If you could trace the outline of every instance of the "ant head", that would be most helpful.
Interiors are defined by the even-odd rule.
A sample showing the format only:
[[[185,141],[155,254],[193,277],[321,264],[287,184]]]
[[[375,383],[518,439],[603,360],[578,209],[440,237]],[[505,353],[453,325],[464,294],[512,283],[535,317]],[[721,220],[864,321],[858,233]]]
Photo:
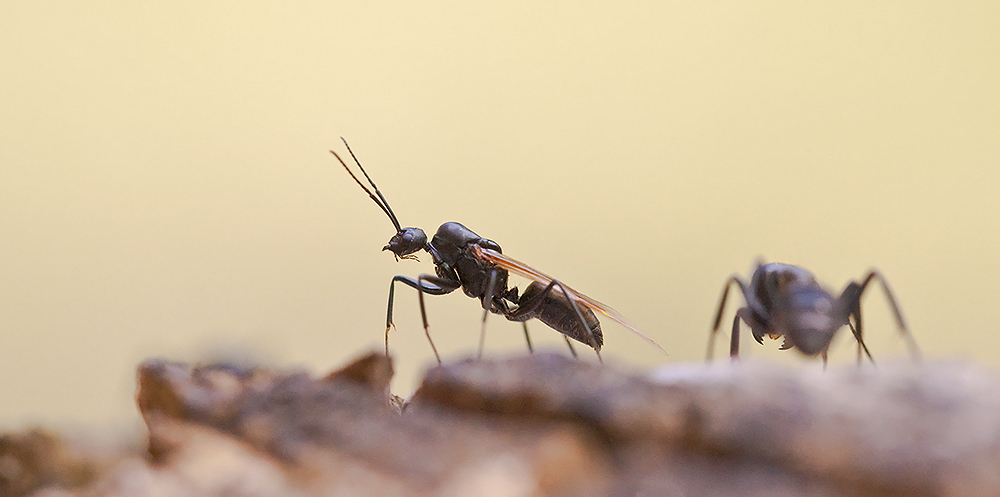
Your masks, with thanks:
[[[400,230],[390,239],[388,244],[384,246],[382,250],[389,250],[398,258],[416,258],[410,254],[425,248],[427,241],[426,234],[420,228],[408,227]]]
[[[351,155],[373,189],[374,193],[365,186],[354,174],[337,153],[331,150],[333,154],[356,182],[382,210],[389,218],[397,232],[382,249],[392,251],[397,259],[418,259],[413,253],[425,248],[427,244],[427,237],[421,229],[412,227],[402,228],[388,203],[355,156],[345,140],[341,138]]]

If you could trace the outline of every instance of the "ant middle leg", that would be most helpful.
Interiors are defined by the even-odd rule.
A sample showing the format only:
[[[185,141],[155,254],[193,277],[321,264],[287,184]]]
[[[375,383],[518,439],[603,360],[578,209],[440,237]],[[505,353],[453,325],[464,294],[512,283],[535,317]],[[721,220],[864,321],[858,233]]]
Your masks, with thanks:
[[[490,272],[490,276],[481,299],[483,307],[483,313],[481,325],[481,331],[477,359],[480,359],[483,353],[485,341],[486,320],[491,312],[501,314],[509,318],[512,313],[508,306],[507,301],[517,302],[517,288],[507,289],[498,285],[500,270],[494,268]],[[533,353],[533,347],[527,327],[526,322],[522,321],[523,330],[529,353]]]

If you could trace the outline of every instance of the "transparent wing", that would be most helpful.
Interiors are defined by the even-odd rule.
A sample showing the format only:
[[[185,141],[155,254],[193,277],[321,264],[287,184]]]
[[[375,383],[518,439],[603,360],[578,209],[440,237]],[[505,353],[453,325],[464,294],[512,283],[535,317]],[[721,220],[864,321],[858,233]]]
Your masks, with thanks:
[[[498,252],[473,245],[473,251],[476,256],[489,261],[504,269],[521,276],[547,285],[555,279],[535,269],[528,265],[508,257]],[[649,343],[665,355],[668,355],[663,348],[620,313],[612,308],[577,291],[560,281],[563,286],[574,301],[602,314],[612,319],[628,329]]]

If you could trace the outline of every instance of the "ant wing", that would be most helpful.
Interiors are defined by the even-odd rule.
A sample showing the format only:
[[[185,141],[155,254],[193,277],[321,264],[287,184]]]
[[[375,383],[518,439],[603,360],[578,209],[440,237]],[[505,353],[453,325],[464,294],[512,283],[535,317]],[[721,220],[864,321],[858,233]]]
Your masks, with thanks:
[[[528,265],[508,257],[499,252],[476,245],[472,245],[475,256],[495,264],[504,269],[521,276],[546,285],[552,282],[553,278]],[[577,291],[560,281],[559,282],[573,300],[612,319],[628,329],[655,347],[666,356],[667,354],[663,348],[620,313],[612,308]]]

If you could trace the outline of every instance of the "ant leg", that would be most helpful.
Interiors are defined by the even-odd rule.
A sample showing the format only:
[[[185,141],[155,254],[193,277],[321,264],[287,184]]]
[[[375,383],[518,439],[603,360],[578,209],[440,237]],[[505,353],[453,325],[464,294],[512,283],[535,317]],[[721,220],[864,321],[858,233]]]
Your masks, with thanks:
[[[438,277],[433,275],[426,274],[422,274],[418,276],[417,282],[422,288],[424,280],[428,281],[432,284],[443,288],[453,287],[449,292],[461,286],[460,282]],[[424,291],[418,291],[418,300],[425,334],[433,350],[438,363],[441,364],[440,356],[439,355],[429,333],[429,326],[426,314],[424,299]]]
[[[863,340],[863,330],[861,316],[859,306],[857,314],[848,315],[848,325],[858,343],[858,353],[857,362],[860,367],[863,355],[866,356],[874,367],[875,362]],[[855,317],[856,326],[849,321],[851,316]]]
[[[484,315],[482,319],[481,332],[477,354],[477,361],[481,359],[484,348],[485,336],[485,329],[486,319],[489,311],[484,310]]]
[[[455,289],[448,286],[439,286],[431,284],[424,285],[416,280],[405,276],[397,275],[392,278],[390,285],[387,309],[387,315],[385,337],[385,345],[386,355],[388,355],[388,338],[390,329],[395,329],[392,318],[394,301],[394,284],[398,281],[418,290],[421,294],[425,292],[434,295],[441,295],[449,293]]]
[[[527,318],[526,320],[521,321],[524,335],[528,349],[529,354],[533,354],[533,347],[527,325]],[[504,298],[512,303],[517,304],[518,300],[517,296],[518,292],[517,288],[514,287],[505,293]],[[509,309],[500,311],[508,320],[512,313]],[[506,300],[502,300],[499,302],[506,304]]]
[[[601,363],[604,363],[599,351],[601,344],[598,343],[596,336],[584,317],[571,293],[562,283],[557,280],[551,280],[543,290],[518,303],[518,309],[503,313],[507,319],[514,321],[520,321],[529,319],[542,303],[547,295],[552,292],[554,287],[558,286],[575,314],[576,317],[583,327],[590,346],[594,349]]]
[[[730,357],[732,362],[738,361],[739,347],[740,320],[741,318],[739,310],[734,317],[731,335],[730,352]]]
[[[426,314],[424,309],[423,298],[424,293],[435,295],[443,295],[453,291],[461,286],[459,282],[428,275],[422,275],[416,280],[405,276],[395,275],[390,284],[389,296],[387,308],[387,315],[385,339],[386,341],[386,355],[388,355],[388,340],[389,330],[394,327],[392,316],[394,300],[394,285],[397,281],[405,284],[417,290],[419,299],[421,312],[425,328],[429,341],[430,337],[427,328]],[[432,348],[439,363],[441,362],[432,341],[431,342]],[[422,280],[429,280],[426,283]]]
[[[570,296],[569,292],[563,284],[556,280],[552,280],[547,287],[542,293],[544,295],[545,291],[550,290],[553,285],[558,285],[561,290],[575,312],[579,321],[583,324],[586,331],[592,348],[594,348],[600,363],[603,364],[603,360],[600,354],[600,346],[598,344],[594,334],[589,325],[588,325],[574,299]]]
[[[863,329],[861,317],[861,310],[859,305],[857,314],[855,316],[856,327],[851,327],[852,333],[853,331],[858,344],[857,355],[857,362],[859,366],[862,360],[863,340]],[[848,323],[850,326],[850,315],[848,318]],[[864,347],[865,351],[868,347]]]
[[[881,285],[889,306],[892,311],[897,322],[898,329],[906,342],[911,354],[914,359],[919,361],[920,357],[920,353],[916,343],[906,325],[904,319],[893,294],[885,278],[876,270],[871,270],[861,284],[851,281],[844,290],[840,298],[846,302],[851,313],[857,317],[860,316],[860,300],[869,283],[874,279],[878,279]]]
[[[853,326],[851,322],[851,314],[848,317],[848,325],[852,332],[857,342],[857,365],[860,366],[862,361],[862,344],[863,340],[862,336],[860,315],[855,316],[855,321],[858,322],[857,327]]]
[[[710,361],[713,355],[715,338],[720,326],[722,317],[728,297],[730,286],[734,284],[738,286],[745,298],[746,294],[745,286],[738,276],[734,275],[727,280],[721,297],[719,303],[718,308],[709,337],[708,349],[706,356],[706,361]]]
[[[571,341],[567,336],[563,335],[566,343],[574,359],[578,359],[578,357],[577,353],[574,348]]]
[[[527,321],[523,321],[522,324],[527,345],[528,346],[529,354],[533,354],[533,349],[532,344],[528,330]],[[568,346],[572,356],[576,359],[578,358],[577,354],[569,338],[565,335],[563,335],[567,345]]]
[[[526,322],[527,321],[523,321],[522,324],[526,341],[528,346],[529,354],[533,354],[533,349]],[[563,335],[572,355],[574,358],[578,358],[577,354],[568,336]]]
[[[828,362],[828,351],[824,350],[821,354],[822,359],[823,363],[823,371],[825,372],[827,368]]]
[[[483,312],[481,327],[481,332],[477,360],[481,359],[484,347],[485,339],[485,334],[487,318],[490,310],[493,305],[493,300],[497,295],[496,288],[497,270],[493,269],[490,273],[490,276],[482,298]],[[529,340],[529,351],[530,349],[530,338]]]

